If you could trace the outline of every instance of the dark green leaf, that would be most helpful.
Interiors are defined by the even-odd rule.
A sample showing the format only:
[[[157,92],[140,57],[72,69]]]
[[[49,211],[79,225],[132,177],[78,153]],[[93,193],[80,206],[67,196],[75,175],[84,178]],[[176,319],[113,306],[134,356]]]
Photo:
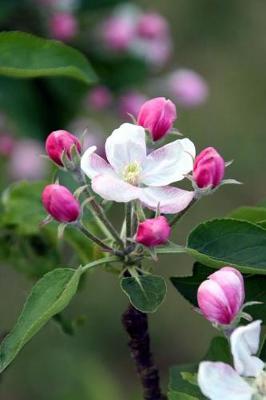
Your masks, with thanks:
[[[198,261],[208,266],[215,268],[228,264],[234,266],[244,273],[266,274],[266,230],[257,225],[244,221],[240,221],[232,219],[217,219],[203,223],[196,227],[189,236],[187,244],[187,252],[193,256]]]
[[[13,360],[26,343],[55,315],[61,312],[68,304],[77,291],[79,281],[82,269],[77,270],[64,268],[66,269],[57,269],[47,274],[33,287],[32,291],[27,300],[16,324],[9,334],[0,345],[0,372],[2,372]]]
[[[81,0],[81,7],[85,9],[86,10],[97,10],[101,8],[107,7],[111,7],[119,3],[123,3],[127,0]]]
[[[203,360],[210,361],[220,361],[229,364],[233,363],[232,362],[232,358],[230,349],[228,341],[225,337],[219,336],[212,339],[211,343],[206,355],[203,358]]]
[[[201,393],[196,383],[196,375],[198,366],[195,364],[190,364],[192,365],[175,366],[170,369],[170,376],[169,389],[168,396],[170,400],[180,400],[184,399],[189,400],[201,400],[206,399]]]
[[[153,275],[144,275],[137,278],[129,277],[121,279],[121,287],[128,297],[135,308],[143,312],[148,313],[155,312],[162,302],[166,294],[166,285],[164,280],[162,277]]]
[[[266,220],[266,208],[262,207],[240,207],[229,214],[229,217],[234,219],[243,220],[255,223],[259,222],[263,220]]]
[[[63,76],[80,80],[87,84],[89,84],[95,81],[95,75],[87,59],[78,51],[58,41],[44,39],[24,32],[4,32],[0,34],[0,75],[21,78],[32,78],[50,76]]]

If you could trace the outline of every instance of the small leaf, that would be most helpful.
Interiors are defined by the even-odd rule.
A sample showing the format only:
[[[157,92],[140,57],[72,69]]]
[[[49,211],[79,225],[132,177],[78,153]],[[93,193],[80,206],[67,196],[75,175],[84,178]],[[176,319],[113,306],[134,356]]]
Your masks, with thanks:
[[[138,276],[138,280],[132,277],[121,278],[121,288],[129,298],[134,307],[139,310],[146,313],[150,313],[155,312],[160,305],[164,299],[166,294],[166,285],[164,280],[162,277],[153,275]]]
[[[55,76],[63,76],[80,80],[87,84],[94,82],[96,77],[87,59],[78,51],[58,41],[44,39],[28,33],[20,32],[2,32],[0,35],[0,75],[21,78],[30,78]]]
[[[9,334],[0,345],[0,372],[2,372],[13,360],[28,341],[55,315],[61,312],[68,304],[77,291],[78,285],[82,271],[80,268],[76,270],[66,268],[62,269],[60,268],[48,273],[40,280],[36,284],[33,288],[27,300],[16,324]]]
[[[217,361],[223,362],[228,364],[232,364],[232,358],[230,349],[228,341],[225,337],[219,336],[216,337],[212,339],[212,340],[209,348],[206,355],[203,358],[203,360],[216,362]]]
[[[244,273],[266,274],[266,229],[246,221],[242,221],[231,219],[216,219],[201,224],[194,229],[189,236],[187,243],[187,252],[198,261],[213,268],[217,268],[221,266],[228,265],[234,266]]]
[[[193,382],[196,382],[196,375],[198,367],[197,364],[191,364],[189,365],[184,365],[171,367],[170,372],[170,377],[168,397],[171,400],[180,400],[184,399],[189,400],[202,400],[206,398],[201,394],[199,387],[195,384],[190,382],[192,381],[191,377],[193,376]],[[185,378],[189,377],[189,379]]]

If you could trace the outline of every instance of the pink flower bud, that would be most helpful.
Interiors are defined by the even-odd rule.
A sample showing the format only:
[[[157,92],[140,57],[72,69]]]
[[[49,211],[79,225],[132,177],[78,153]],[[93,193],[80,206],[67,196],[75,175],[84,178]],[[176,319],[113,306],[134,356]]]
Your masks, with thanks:
[[[97,86],[91,90],[87,98],[88,105],[95,110],[103,110],[110,106],[110,105],[112,101],[112,95],[110,91],[107,87],[103,86]]]
[[[231,267],[225,267],[210,275],[206,281],[202,282],[198,289],[197,299],[199,307],[205,317],[211,322],[226,325],[230,325],[242,308],[245,296],[244,283],[241,273],[237,270]]]
[[[156,141],[160,139],[168,133],[172,128],[173,124],[177,117],[176,108],[172,101],[168,100],[163,97],[158,97],[145,102],[142,106],[138,115],[138,124],[143,127],[149,131],[154,141]]]
[[[169,238],[171,231],[171,229],[167,220],[164,216],[160,216],[152,219],[147,219],[139,224],[138,227],[136,237],[136,241],[148,247],[152,247],[160,245],[166,243]]]
[[[141,93],[135,92],[127,92],[120,97],[119,102],[119,112],[122,118],[125,118],[130,119],[129,114],[137,118],[139,112],[143,103],[147,100],[146,96]]]
[[[199,188],[204,188],[209,187],[214,188],[218,186],[221,182],[224,176],[225,168],[225,164],[224,160],[216,150],[212,146],[205,149],[196,157],[193,169],[193,178]]]
[[[168,33],[168,24],[164,17],[156,13],[149,13],[141,16],[138,23],[137,30],[140,37],[149,39],[160,38]]]
[[[46,186],[43,191],[42,196],[42,202],[44,207],[49,214],[56,220],[63,223],[67,223],[72,222],[77,220],[80,214],[80,205],[79,203],[72,194],[67,188],[58,184],[52,184]]]
[[[206,81],[197,73],[191,70],[181,69],[176,71],[171,74],[168,80],[168,85],[169,91],[179,104],[184,107],[194,107],[199,105],[203,103],[208,98],[209,90]]]
[[[75,145],[78,151],[81,152],[81,145],[77,137],[73,135],[67,131],[63,130],[58,130],[50,133],[46,140],[45,148],[48,155],[55,163],[61,166],[63,165],[62,161],[62,157],[64,150],[70,160],[71,158],[71,148]]]
[[[78,30],[78,26],[77,21],[74,15],[68,12],[59,12],[52,16],[49,27],[51,36],[58,40],[66,41],[70,40],[76,35]]]

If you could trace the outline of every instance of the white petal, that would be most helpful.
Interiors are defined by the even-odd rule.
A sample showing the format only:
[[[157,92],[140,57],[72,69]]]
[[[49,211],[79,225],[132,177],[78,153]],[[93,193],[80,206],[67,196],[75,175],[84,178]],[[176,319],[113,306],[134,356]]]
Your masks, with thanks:
[[[254,355],[258,352],[259,346],[261,326],[261,321],[258,320],[251,323],[246,326],[242,326],[235,329],[230,338],[231,346],[231,351],[233,356],[235,369],[240,375],[248,377],[255,377],[263,370],[264,366],[264,362]]]
[[[254,391],[243,378],[240,377],[237,373],[231,366],[221,362],[201,362],[199,367],[198,376],[198,383],[200,388],[202,392],[208,399],[213,400],[251,400]]]
[[[164,146],[150,153],[146,159],[141,180],[145,184],[149,186],[164,186],[174,182],[182,180],[193,168],[193,165],[195,153],[195,145],[188,139],[179,139]]]
[[[145,188],[141,189],[140,196],[139,198],[144,205],[151,209],[156,210],[159,203],[160,207],[160,212],[168,214],[174,214],[180,212],[188,206],[192,200],[194,196],[194,192],[184,190],[169,186],[163,187],[153,187]]]
[[[95,155],[96,146],[90,146],[85,152],[81,158],[81,168],[84,173],[91,179],[100,174],[110,174],[114,175],[115,174],[113,168],[101,157],[96,154]]]
[[[107,138],[105,146],[106,154],[108,160],[118,174],[122,173],[125,166],[126,166],[132,162],[137,162],[142,163],[146,156],[145,132],[144,128],[133,124],[123,123],[118,129],[114,130],[112,134]]]
[[[117,177],[112,176],[108,175],[99,175],[92,179],[92,189],[104,199],[119,202],[128,202],[132,200],[137,199],[139,196],[140,189],[121,180]]]

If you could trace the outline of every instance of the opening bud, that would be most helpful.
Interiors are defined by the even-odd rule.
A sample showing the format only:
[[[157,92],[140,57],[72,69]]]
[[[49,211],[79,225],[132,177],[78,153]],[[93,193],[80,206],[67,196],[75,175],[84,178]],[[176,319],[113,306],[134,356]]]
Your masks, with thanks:
[[[79,217],[80,213],[80,204],[69,190],[65,187],[61,185],[57,184],[52,184],[46,186],[43,191],[42,196],[42,202],[45,209],[54,219],[60,222],[64,223],[68,223],[76,221]]]
[[[198,289],[197,298],[199,307],[205,318],[213,323],[224,325],[230,325],[238,315],[242,308],[245,296],[244,283],[241,273],[237,270],[231,267],[225,267],[210,275],[207,280],[202,282]]]
[[[159,97],[147,101],[143,104],[138,115],[137,123],[149,131],[154,141],[158,140],[165,136],[173,127],[173,124],[177,117],[176,108],[173,102],[163,97]]]
[[[152,219],[147,219],[139,224],[138,227],[136,237],[136,241],[148,247],[154,247],[166,243],[169,238],[171,231],[171,229],[166,218],[164,216],[160,216]]]
[[[71,161],[71,151],[74,145],[80,154],[81,152],[81,145],[77,137],[73,135],[69,132],[64,130],[58,130],[50,133],[46,140],[45,146],[47,154],[48,154],[49,158],[53,160],[58,166],[63,166],[62,157],[64,152]]]
[[[195,182],[199,188],[206,188],[208,187],[213,189],[219,186],[224,176],[225,168],[225,161],[217,151],[212,147],[208,147],[201,152],[195,159],[193,170],[193,178]]]

